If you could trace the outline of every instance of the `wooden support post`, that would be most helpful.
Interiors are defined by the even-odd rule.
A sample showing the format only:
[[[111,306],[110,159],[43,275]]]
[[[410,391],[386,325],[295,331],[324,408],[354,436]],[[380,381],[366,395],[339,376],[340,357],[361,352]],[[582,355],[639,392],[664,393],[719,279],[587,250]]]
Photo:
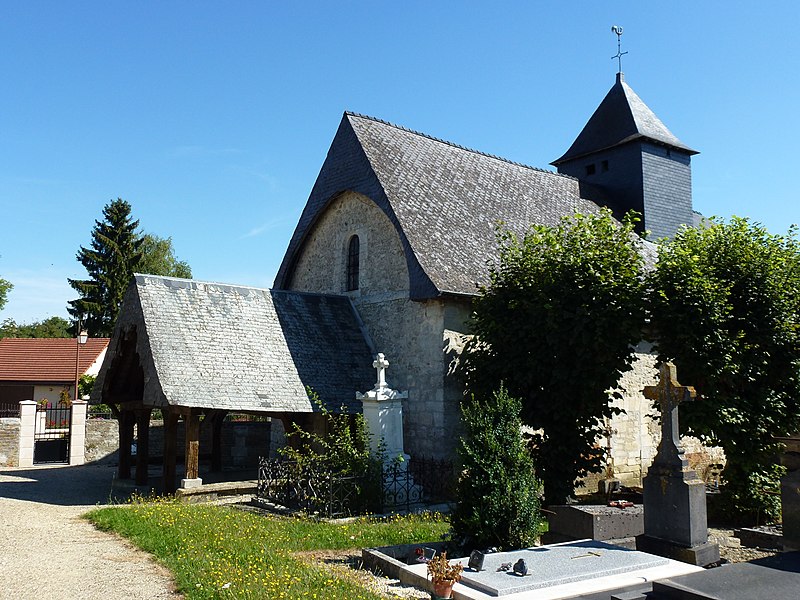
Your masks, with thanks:
[[[131,447],[133,439],[133,434],[134,422],[132,410],[126,409],[123,406],[120,411],[119,422],[119,456],[118,479],[131,479]]]
[[[212,417],[212,441],[211,464],[211,472],[222,472],[222,428],[227,411],[221,411],[219,412],[215,412]]]
[[[191,410],[184,416],[185,422],[185,481],[199,480],[199,444],[200,414],[195,410]]]
[[[179,418],[179,414],[168,409],[164,414],[164,432],[163,471],[163,490],[165,494],[174,494],[177,488],[176,475],[177,443],[177,427]]]
[[[136,479],[135,477],[136,485],[146,485],[148,481],[149,447],[149,441],[150,421],[152,408],[145,407],[136,411],[137,433]]]

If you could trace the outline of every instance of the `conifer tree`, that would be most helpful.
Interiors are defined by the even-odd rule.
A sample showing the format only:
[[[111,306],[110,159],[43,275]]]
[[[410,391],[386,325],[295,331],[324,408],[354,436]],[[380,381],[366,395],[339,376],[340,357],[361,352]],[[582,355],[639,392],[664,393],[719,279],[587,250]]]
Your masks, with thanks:
[[[80,247],[77,257],[90,277],[84,280],[68,279],[69,284],[80,294],[80,298],[70,301],[69,313],[76,319],[80,317],[90,336],[97,337],[110,337],[125,292],[133,275],[142,259],[142,237],[136,230],[140,222],[131,218],[131,205],[118,197],[103,208],[103,221],[95,221],[90,248]]]
[[[450,515],[454,537],[462,542],[467,550],[497,547],[504,549],[518,549],[532,545],[542,528],[540,508],[541,484],[535,477],[533,462],[522,435],[520,414],[521,400],[510,397],[504,388],[493,393],[489,401],[473,398],[462,404],[462,417],[465,433],[460,441],[459,452],[462,462],[462,473],[458,483],[458,503]]]

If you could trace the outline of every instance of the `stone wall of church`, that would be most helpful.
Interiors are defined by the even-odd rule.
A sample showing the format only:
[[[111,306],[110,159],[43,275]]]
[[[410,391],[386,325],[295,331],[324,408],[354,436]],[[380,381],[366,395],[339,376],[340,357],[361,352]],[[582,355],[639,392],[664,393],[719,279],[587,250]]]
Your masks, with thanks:
[[[640,486],[642,479],[655,456],[660,438],[660,423],[650,401],[643,396],[643,387],[657,384],[656,357],[651,343],[641,342],[636,349],[636,359],[631,370],[622,375],[618,386],[624,397],[613,404],[626,412],[611,419],[611,454],[613,461],[615,477],[625,486]],[[720,448],[707,448],[696,438],[684,436],[682,442],[689,465],[700,477],[707,481],[718,479],[718,465],[725,463],[724,454]],[[586,491],[594,491],[596,487],[588,483]],[[607,438],[600,443],[608,444]]]
[[[411,455],[440,456],[451,455],[457,441],[459,390],[448,375],[451,350],[446,349],[458,346],[458,332],[468,312],[440,299],[421,302],[409,300],[409,275],[400,238],[387,216],[370,199],[349,191],[333,201],[310,233],[296,264],[292,279],[292,289],[311,292],[345,294],[351,297],[373,341],[376,352],[383,352],[390,364],[386,382],[392,387],[410,394],[404,405],[405,451]],[[347,246],[352,235],[359,235],[360,263],[359,290],[346,292]]]

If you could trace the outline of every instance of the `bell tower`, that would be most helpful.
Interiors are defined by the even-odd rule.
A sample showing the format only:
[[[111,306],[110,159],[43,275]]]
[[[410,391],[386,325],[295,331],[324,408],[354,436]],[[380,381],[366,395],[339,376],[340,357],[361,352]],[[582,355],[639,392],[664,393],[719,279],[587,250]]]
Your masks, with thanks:
[[[632,208],[644,216],[640,228],[651,231],[651,239],[673,236],[681,225],[693,225],[691,178],[691,156],[699,153],[683,144],[658,118],[625,81],[624,75],[621,71],[617,73],[615,83],[565,154],[551,163],[561,173],[571,175],[584,182],[587,197],[612,209],[616,217],[620,218]],[[620,37],[622,28],[612,29]],[[623,53],[618,50],[617,59],[621,60]]]

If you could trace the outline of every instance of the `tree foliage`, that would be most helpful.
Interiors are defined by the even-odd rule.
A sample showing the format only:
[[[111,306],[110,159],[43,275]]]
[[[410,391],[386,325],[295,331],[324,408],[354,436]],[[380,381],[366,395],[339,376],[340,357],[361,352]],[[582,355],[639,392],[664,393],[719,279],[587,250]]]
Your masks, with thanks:
[[[10,282],[0,277],[0,311],[4,307],[7,302],[7,297],[13,286]]]
[[[726,492],[738,510],[765,511],[774,517],[779,509],[778,497],[766,492],[775,489],[780,470],[773,465],[779,447],[771,436],[790,434],[800,429],[800,247],[793,229],[786,235],[771,235],[761,226],[740,217],[727,223],[713,219],[702,228],[681,230],[672,241],[661,246],[657,267],[650,277],[652,321],[657,331],[659,359],[675,361],[681,382],[695,387],[702,398],[680,407],[681,427],[710,445],[720,445],[725,451],[727,462],[724,473]]]
[[[89,276],[86,280],[68,280],[71,286],[82,296],[70,302],[69,313],[76,318],[82,318],[90,336],[110,337],[122,300],[132,277],[135,272],[174,277],[191,278],[191,269],[187,262],[178,260],[175,256],[171,237],[163,238],[156,235],[138,232],[139,221],[132,218],[130,203],[118,198],[103,208],[103,221],[95,221],[90,248],[80,247],[77,258],[85,268]]]
[[[142,259],[137,268],[140,273],[191,279],[192,275],[190,265],[185,261],[180,261],[176,258],[171,237],[164,238],[151,234],[142,235]]]
[[[451,522],[454,538],[462,541],[466,550],[496,547],[503,549],[517,549],[531,546],[543,528],[540,507],[541,484],[535,477],[533,462],[522,435],[520,418],[521,402],[509,396],[506,390],[502,388],[485,401],[473,397],[462,404],[462,420],[465,432],[460,441],[459,452],[462,462],[462,470],[457,489],[457,503],[451,514]]]
[[[573,492],[576,479],[600,468],[604,452],[594,444],[602,432],[602,420],[620,412],[609,403],[621,372],[629,369],[634,356],[632,348],[641,338],[644,320],[643,301],[643,260],[634,230],[636,218],[629,214],[621,225],[613,219],[609,210],[596,215],[565,217],[558,226],[533,225],[522,239],[509,232],[499,232],[499,263],[490,269],[490,283],[482,289],[474,304],[472,328],[476,335],[464,357],[468,390],[478,397],[487,397],[504,382],[510,395],[522,399],[522,421],[537,431],[532,436],[532,450],[537,472],[543,481],[547,503],[563,503]]]
[[[90,248],[80,247],[77,257],[88,273],[90,279],[82,280],[68,279],[69,284],[80,294],[80,298],[70,301],[68,311],[75,319],[82,318],[90,337],[110,337],[125,292],[133,275],[142,259],[142,238],[136,231],[139,222],[131,218],[131,205],[118,197],[103,208],[103,221],[95,221]]]
[[[74,332],[69,321],[56,315],[40,321],[35,321],[29,324],[18,324],[12,319],[5,319],[0,326],[0,338],[66,338],[73,337]]]

